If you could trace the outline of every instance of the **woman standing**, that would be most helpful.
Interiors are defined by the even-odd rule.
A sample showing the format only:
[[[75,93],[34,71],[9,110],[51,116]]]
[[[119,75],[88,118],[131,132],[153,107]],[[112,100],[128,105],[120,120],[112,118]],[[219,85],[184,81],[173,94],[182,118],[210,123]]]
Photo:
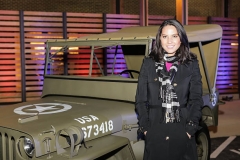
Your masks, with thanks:
[[[136,96],[136,110],[138,114],[140,130],[145,136],[145,143],[144,160],[197,160],[197,149],[194,135],[198,128],[198,124],[201,117],[201,108],[203,104],[202,97],[202,84],[200,71],[196,55],[190,52],[190,49],[186,33],[182,25],[176,20],[165,20],[159,28],[156,38],[155,46],[149,56],[144,59],[140,72]]]

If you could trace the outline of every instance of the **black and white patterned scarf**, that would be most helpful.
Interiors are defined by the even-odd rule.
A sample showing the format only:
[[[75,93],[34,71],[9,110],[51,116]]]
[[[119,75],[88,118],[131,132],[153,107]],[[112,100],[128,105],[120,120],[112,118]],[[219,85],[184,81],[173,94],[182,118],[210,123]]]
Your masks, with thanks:
[[[180,108],[179,110],[180,105],[178,100],[177,95],[172,84],[171,84],[177,71],[179,62],[178,61],[179,57],[178,59],[176,56],[173,56],[169,57],[164,57],[165,61],[172,63],[173,63],[168,72],[167,70],[164,62],[155,62],[155,65],[156,71],[159,76],[159,81],[161,84],[159,90],[159,98],[163,99],[162,100],[162,106],[164,117],[164,122],[167,123],[179,123],[180,121]]]

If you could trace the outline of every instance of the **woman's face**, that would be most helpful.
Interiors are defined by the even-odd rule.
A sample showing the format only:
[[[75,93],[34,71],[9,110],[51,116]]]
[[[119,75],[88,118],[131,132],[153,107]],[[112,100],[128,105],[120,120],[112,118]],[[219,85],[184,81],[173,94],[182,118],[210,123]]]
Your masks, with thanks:
[[[166,25],[168,26],[163,27],[161,35],[160,34],[161,45],[163,48],[168,54],[168,56],[172,56],[175,55],[176,52],[179,47],[180,47],[181,43],[180,38],[176,29],[175,26],[170,25]]]

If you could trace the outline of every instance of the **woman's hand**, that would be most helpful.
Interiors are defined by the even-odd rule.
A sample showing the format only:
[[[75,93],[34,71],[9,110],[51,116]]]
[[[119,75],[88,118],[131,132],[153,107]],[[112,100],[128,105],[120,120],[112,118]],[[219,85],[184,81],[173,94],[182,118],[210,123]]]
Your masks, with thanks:
[[[147,132],[146,130],[144,133],[145,137],[147,133]]]
[[[190,139],[191,139],[191,135],[186,132],[189,138]]]

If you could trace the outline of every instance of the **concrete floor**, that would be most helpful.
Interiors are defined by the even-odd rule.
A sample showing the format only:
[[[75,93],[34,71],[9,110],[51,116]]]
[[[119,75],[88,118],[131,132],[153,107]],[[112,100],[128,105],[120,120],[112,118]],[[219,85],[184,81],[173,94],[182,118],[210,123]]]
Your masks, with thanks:
[[[223,137],[235,135],[240,136],[240,100],[236,100],[234,99],[230,101],[223,101],[226,103],[219,106],[219,115],[218,126],[216,127],[209,127],[210,133],[210,138]]]

